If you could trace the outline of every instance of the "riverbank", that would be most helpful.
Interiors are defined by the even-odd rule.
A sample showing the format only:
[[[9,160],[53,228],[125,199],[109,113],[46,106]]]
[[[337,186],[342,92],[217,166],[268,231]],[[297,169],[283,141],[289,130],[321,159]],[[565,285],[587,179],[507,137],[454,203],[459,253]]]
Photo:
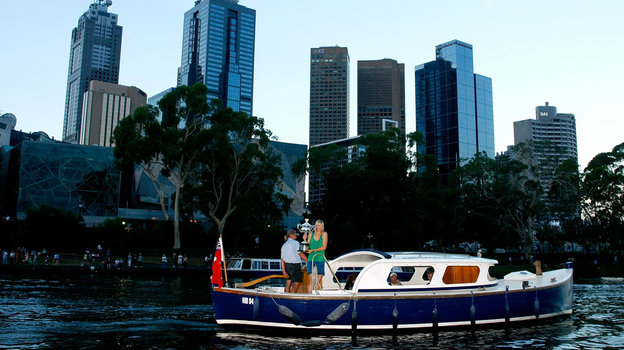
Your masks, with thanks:
[[[19,274],[35,274],[39,275],[52,274],[84,274],[117,275],[121,274],[130,275],[175,276],[185,275],[202,276],[211,276],[211,268],[205,264],[204,258],[197,256],[189,257],[186,265],[173,265],[170,258],[166,266],[162,267],[161,256],[150,254],[144,256],[139,267],[136,261],[129,268],[126,261],[121,260],[117,268],[113,263],[110,268],[104,268],[99,264],[90,265],[82,261],[82,255],[70,254],[61,254],[58,263],[48,258],[48,264],[40,257],[36,263],[24,264],[0,264],[0,273]],[[544,271],[562,268],[565,261],[574,260],[574,278],[588,279],[606,277],[624,277],[624,266],[618,263],[608,262],[608,256],[598,260],[595,256],[578,255],[574,256],[551,255],[540,257]],[[501,279],[508,273],[523,270],[535,272],[535,268],[531,263],[522,261],[518,257],[512,261],[521,263],[507,263],[508,256],[491,256],[500,262],[490,269],[490,273],[493,277]]]
[[[101,275],[120,275],[118,274],[131,275],[170,276],[186,276],[191,275],[209,277],[211,274],[211,269],[206,267],[200,266],[173,267],[171,266],[163,267],[159,265],[146,263],[141,266],[131,267],[126,266],[117,268],[113,267],[109,269],[98,266],[85,266],[65,264],[55,265],[36,265],[12,264],[0,265],[0,274],[20,274],[43,275],[61,274],[76,275],[80,274]]]

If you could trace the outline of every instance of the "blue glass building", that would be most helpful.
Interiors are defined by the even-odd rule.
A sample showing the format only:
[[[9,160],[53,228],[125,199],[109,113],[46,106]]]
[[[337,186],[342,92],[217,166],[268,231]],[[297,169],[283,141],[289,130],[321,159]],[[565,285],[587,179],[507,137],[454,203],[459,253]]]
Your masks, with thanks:
[[[181,66],[178,72],[178,86],[184,85],[189,86],[202,81],[208,88],[208,99],[221,99],[227,107],[231,107],[235,111],[242,111],[252,116],[254,51],[255,43],[255,10],[239,5],[237,0],[197,0],[194,7],[184,14],[184,24]]]
[[[495,157],[494,144],[492,83],[490,78],[474,74],[472,45],[457,40],[436,46],[436,60],[415,67],[416,129],[423,133],[424,141],[418,145],[418,152],[434,155],[438,161],[440,175],[445,176],[479,152],[485,152],[490,157]]]
[[[76,144],[80,142],[81,121],[83,101],[83,94],[87,91],[91,80],[95,80],[117,84],[119,79],[119,75],[122,33],[122,27],[117,24],[118,18],[116,14],[107,12],[111,1],[96,0],[80,18],[77,25],[72,32],[64,117],[63,132],[63,141]]]

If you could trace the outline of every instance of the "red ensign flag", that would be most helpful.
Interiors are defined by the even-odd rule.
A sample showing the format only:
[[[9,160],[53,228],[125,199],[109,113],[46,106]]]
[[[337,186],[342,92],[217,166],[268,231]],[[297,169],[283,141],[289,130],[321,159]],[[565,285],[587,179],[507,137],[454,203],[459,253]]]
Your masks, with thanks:
[[[216,248],[212,265],[212,275],[211,280],[212,284],[220,288],[223,287],[223,280],[221,266],[222,261],[223,263],[222,242],[221,237],[219,237]]]

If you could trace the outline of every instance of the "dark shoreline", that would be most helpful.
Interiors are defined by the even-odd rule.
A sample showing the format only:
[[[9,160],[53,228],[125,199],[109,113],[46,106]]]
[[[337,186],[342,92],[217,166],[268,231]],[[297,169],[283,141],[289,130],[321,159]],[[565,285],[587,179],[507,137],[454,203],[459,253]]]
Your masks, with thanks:
[[[158,265],[152,264],[145,264],[139,267],[133,267],[129,268],[125,266],[120,268],[104,269],[95,266],[93,270],[90,266],[67,265],[14,265],[8,264],[6,265],[0,265],[0,274],[41,275],[52,275],[56,274],[69,275],[128,275],[173,276],[187,276],[191,275],[195,276],[210,277],[211,273],[210,268],[196,266],[178,267],[174,268],[170,266],[164,268]]]

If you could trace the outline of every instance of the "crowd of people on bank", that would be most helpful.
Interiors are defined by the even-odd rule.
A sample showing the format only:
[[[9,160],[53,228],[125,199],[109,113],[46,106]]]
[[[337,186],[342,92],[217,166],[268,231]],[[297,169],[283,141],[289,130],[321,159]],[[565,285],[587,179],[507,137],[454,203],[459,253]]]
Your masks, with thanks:
[[[2,260],[2,265],[36,265],[42,261],[46,265],[55,264],[53,265],[58,265],[60,261],[60,253],[55,253],[51,256],[45,248],[40,251],[27,249],[26,247],[16,247],[18,248],[8,250],[0,249],[0,253]]]
[[[104,249],[102,242],[94,249],[86,248],[82,257],[80,265],[82,266],[89,267],[93,270],[97,269],[104,270],[120,270],[123,268],[140,268],[143,264],[143,256],[141,252],[129,252],[127,258],[123,256],[118,256],[114,257],[110,249]]]
[[[79,261],[81,267],[86,267],[92,270],[116,270],[142,268],[144,265],[144,257],[142,252],[130,252],[125,256],[121,256],[111,253],[111,249],[105,249],[102,242],[94,249],[87,247],[81,255],[76,256],[72,255],[68,261]],[[30,250],[24,247],[19,247],[16,249],[0,249],[1,265],[58,265],[61,261],[61,257],[59,253],[49,254],[45,248],[40,251]],[[171,262],[168,266],[167,262],[167,258],[164,253],[162,257],[162,266],[165,267],[169,266],[175,268],[186,268],[189,264],[189,256],[181,252],[173,252]],[[212,263],[212,255],[208,255],[204,257],[204,265],[209,268]]]

